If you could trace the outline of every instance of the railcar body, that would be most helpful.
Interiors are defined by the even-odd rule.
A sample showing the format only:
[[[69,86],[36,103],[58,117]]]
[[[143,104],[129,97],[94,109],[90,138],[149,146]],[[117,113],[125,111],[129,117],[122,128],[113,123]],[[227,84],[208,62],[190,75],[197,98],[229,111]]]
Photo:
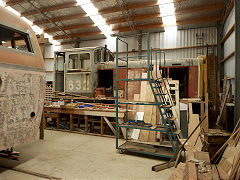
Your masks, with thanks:
[[[31,27],[19,17],[13,14],[4,8],[0,6],[0,150],[4,150],[18,145],[30,142],[36,138],[41,119],[45,92],[45,69],[42,54],[35,34]]]

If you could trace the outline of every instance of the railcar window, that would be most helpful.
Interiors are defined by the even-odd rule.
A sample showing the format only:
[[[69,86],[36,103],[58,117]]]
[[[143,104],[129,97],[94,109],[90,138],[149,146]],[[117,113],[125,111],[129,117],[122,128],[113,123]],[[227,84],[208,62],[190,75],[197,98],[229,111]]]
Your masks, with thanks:
[[[17,30],[1,25],[0,26],[0,46],[3,46],[9,48],[17,49],[21,51],[32,52],[33,54],[33,49],[31,44],[29,36],[27,33],[21,32]]]

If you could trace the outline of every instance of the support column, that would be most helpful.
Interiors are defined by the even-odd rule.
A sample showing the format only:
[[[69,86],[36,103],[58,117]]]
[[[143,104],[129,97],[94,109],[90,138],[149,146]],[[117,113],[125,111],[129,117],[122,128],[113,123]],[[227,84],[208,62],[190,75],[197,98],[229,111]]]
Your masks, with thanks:
[[[225,78],[224,77],[224,67],[222,62],[221,64],[221,61],[224,57],[224,44],[221,44],[221,41],[223,36],[223,32],[222,31],[223,29],[220,23],[217,28],[217,43],[218,47],[216,48],[218,48],[217,52],[218,60],[218,73],[217,71],[218,75],[218,84],[220,89],[220,85],[221,79]]]
[[[240,117],[240,37],[240,10],[239,8],[235,8],[235,101],[234,118],[234,124],[235,126],[237,122]],[[239,0],[235,0],[235,7],[240,7],[240,2]]]

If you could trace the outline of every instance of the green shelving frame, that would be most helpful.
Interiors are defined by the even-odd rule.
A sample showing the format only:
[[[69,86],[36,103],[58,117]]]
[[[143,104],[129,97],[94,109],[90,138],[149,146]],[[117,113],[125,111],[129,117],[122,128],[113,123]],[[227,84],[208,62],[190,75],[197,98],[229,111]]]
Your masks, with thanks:
[[[167,158],[172,158],[176,152],[178,148],[178,144],[177,135],[175,134],[174,127],[172,124],[172,118],[168,113],[167,109],[171,108],[171,105],[164,103],[166,102],[162,88],[160,84],[167,79],[163,77],[158,77],[157,72],[160,70],[156,68],[161,66],[161,53],[163,52],[158,49],[150,49],[150,36],[147,32],[147,54],[140,56],[147,58],[147,78],[143,78],[131,79],[128,78],[129,60],[131,58],[139,58],[139,56],[129,56],[128,47],[128,43],[124,41],[121,37],[116,37],[116,147],[121,153],[126,151],[156,156]],[[127,123],[119,124],[118,111],[119,105],[124,105],[122,104],[126,105],[126,112],[128,112],[128,104],[157,106],[160,113],[162,121],[162,124],[157,126],[157,128],[153,128],[145,126],[135,125],[130,124],[128,120],[128,116],[126,116]],[[156,131],[166,133],[170,142],[171,146],[164,146],[132,141],[133,140],[128,139],[128,129],[138,129],[143,130]],[[156,103],[140,102],[128,102],[128,81],[148,81],[151,87],[154,97]],[[119,102],[118,95],[118,91],[119,83],[124,81],[126,82],[126,102]],[[124,143],[119,146],[118,128],[126,128],[126,138]],[[122,57],[119,57],[119,43],[122,43],[126,45],[126,56]],[[126,68],[126,79],[119,79],[118,72],[120,68]],[[153,54],[156,58],[155,63],[156,70],[156,75],[153,75]],[[126,63],[126,67],[119,67],[119,60],[123,60],[123,58]],[[160,59],[158,64],[158,56],[160,53]],[[165,64],[165,52],[164,55],[164,66]]]

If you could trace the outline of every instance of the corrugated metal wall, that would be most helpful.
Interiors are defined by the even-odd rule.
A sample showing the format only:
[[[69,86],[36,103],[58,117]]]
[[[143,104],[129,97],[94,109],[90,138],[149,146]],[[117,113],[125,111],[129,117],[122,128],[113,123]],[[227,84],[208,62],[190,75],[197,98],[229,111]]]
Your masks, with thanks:
[[[175,35],[171,34],[167,34],[163,32],[159,33],[154,33],[150,34],[150,46],[154,48],[172,48],[185,47],[196,46],[196,34],[204,34],[203,40],[205,45],[210,45],[217,44],[217,27],[209,27],[207,28],[202,28],[183,30],[179,30]],[[180,60],[193,59],[197,57],[196,48],[187,48],[189,49],[167,50],[166,53],[166,59],[176,60]],[[80,47],[86,47],[103,46],[107,45],[107,46],[112,52],[116,52],[116,41],[114,37],[110,39],[104,39],[98,40],[84,41],[80,43]],[[47,46],[45,50],[45,58],[54,58],[54,52],[61,49],[65,49],[72,48],[69,44],[68,46]],[[129,43],[129,52],[134,50],[138,51],[138,43],[136,38],[132,37],[124,38],[125,41]],[[143,51],[147,49],[146,36],[143,36],[142,40],[143,40],[142,46]],[[119,51],[121,52],[126,51],[126,47],[123,43],[119,43]],[[45,61],[47,69],[53,69],[51,62]],[[52,81],[53,77],[50,72],[47,77],[47,81]],[[136,52],[131,55],[138,55]],[[206,47],[204,51],[206,53]]]
[[[167,34],[163,32],[159,33],[154,33],[150,34],[150,46],[154,48],[172,48],[192,46],[196,46],[196,34],[204,34],[203,40],[205,45],[209,44],[207,45],[217,44],[217,28],[215,27],[209,27],[207,28],[199,28],[195,29],[181,30],[177,31],[177,34]],[[166,51],[166,59],[174,59],[195,58],[197,57],[195,48],[191,49],[182,49],[176,50]],[[110,50],[116,52],[116,47],[115,40],[114,38],[111,40],[101,40],[87,41],[83,41],[80,45],[81,47],[98,46],[104,46],[106,43]],[[125,38],[124,40],[129,43],[129,51],[136,50],[138,50],[138,44],[137,39],[133,37],[128,37],[130,38]],[[142,49],[145,50],[147,49],[146,36],[144,36],[143,39],[143,45]],[[125,47],[123,43],[120,43],[119,50],[120,51],[126,51],[126,45]],[[205,51],[206,53],[206,48]]]
[[[234,51],[235,51],[235,31],[233,31],[233,32],[227,40],[225,41],[224,46],[224,58],[225,58],[229,55]],[[231,57],[231,58],[224,62],[224,76],[230,77],[235,76],[235,56]],[[235,23],[235,6],[232,11],[228,17],[224,25],[224,30],[223,37]],[[234,95],[235,93],[235,80],[233,79],[231,80],[232,86],[232,91]]]

